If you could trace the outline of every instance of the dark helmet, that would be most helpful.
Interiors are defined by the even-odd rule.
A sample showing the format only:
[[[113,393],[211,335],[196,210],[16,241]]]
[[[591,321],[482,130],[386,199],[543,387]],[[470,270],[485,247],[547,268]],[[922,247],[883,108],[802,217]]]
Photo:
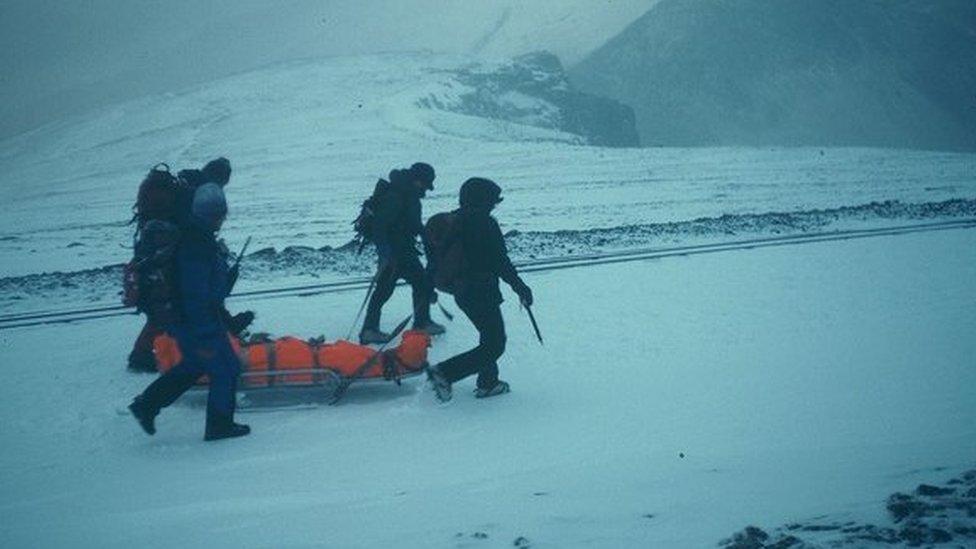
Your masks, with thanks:
[[[431,165],[422,162],[418,162],[413,164],[409,170],[410,174],[415,181],[421,181],[425,183],[427,189],[432,190],[433,188],[433,182],[436,177],[434,169]]]
[[[210,182],[215,183],[221,186],[225,186],[228,182],[231,174],[231,166],[229,160],[223,157],[219,157],[209,162],[203,167],[201,171],[204,177],[204,182]]]
[[[502,201],[501,194],[502,190],[498,185],[489,179],[475,177],[467,180],[461,187],[459,194],[459,202],[461,207],[479,207],[490,208]]]

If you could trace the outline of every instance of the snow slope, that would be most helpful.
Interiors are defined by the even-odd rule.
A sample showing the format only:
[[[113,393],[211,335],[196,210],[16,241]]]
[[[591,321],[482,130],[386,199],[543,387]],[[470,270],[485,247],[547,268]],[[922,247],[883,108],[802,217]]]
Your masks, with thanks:
[[[972,466],[976,448],[974,393],[976,232],[967,230],[717,254],[529,275],[547,345],[540,348],[514,302],[506,303],[510,340],[501,368],[515,392],[498,400],[476,401],[462,382],[452,405],[439,408],[417,384],[355,388],[341,407],[246,414],[255,434],[245,440],[202,444],[203,409],[183,401],[161,415],[158,435],[149,439],[115,410],[151,378],[121,374],[121,360],[138,326],[128,318],[1,332],[5,382],[0,385],[0,513],[0,545],[7,547],[173,547],[509,547],[522,536],[534,547],[708,547],[750,523],[764,528],[820,516],[885,524],[884,501],[889,493],[945,478]],[[361,295],[352,293],[305,299],[264,300],[256,304],[263,319],[280,332],[334,337],[344,332]],[[472,344],[474,333],[462,322],[435,343],[433,358],[441,359]],[[402,291],[391,305],[387,322],[410,307]]]
[[[863,149],[609,149],[576,145],[580,137],[550,129],[420,107],[420,100],[458,90],[455,69],[473,62],[468,56],[390,55],[323,59],[275,66],[230,77],[182,93],[151,96],[73,117],[0,142],[0,190],[6,198],[0,206],[0,277],[95,268],[127,261],[132,230],[126,225],[138,182],[152,164],[165,160],[175,167],[197,166],[219,154],[229,156],[236,170],[228,190],[232,211],[225,231],[234,246],[253,234],[255,247],[340,246],[350,239],[349,223],[377,177],[419,159],[433,163],[440,174],[426,208],[428,213],[454,207],[458,187],[468,176],[479,175],[496,178],[510,198],[504,208],[507,229],[543,231],[613,227],[739,214],[799,211],[857,205],[874,201],[937,202],[955,198],[976,199],[976,155]]]
[[[552,50],[569,64],[602,44],[653,5],[656,0],[615,0],[606,3],[587,0],[484,0],[464,2],[449,0],[290,0],[282,3],[263,0],[168,0],[101,0],[97,2],[64,2],[57,0],[5,0],[0,6],[0,48],[12,54],[0,58],[4,84],[0,89],[0,137],[6,137],[67,116],[164,90],[179,91],[238,73],[284,62],[326,56],[425,51],[507,57],[542,49]]]

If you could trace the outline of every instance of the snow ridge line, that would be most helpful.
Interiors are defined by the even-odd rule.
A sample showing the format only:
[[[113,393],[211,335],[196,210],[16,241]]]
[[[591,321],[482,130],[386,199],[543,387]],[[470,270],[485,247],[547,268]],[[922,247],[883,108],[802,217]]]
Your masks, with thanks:
[[[868,229],[833,231],[787,236],[748,239],[716,243],[570,256],[517,263],[520,272],[531,273],[645,260],[731,251],[887,236],[893,236],[921,232],[976,228],[976,217],[959,220]],[[50,324],[78,322],[127,315],[138,314],[132,308],[120,306],[86,309],[15,314],[0,316],[0,331],[10,329]],[[230,299],[270,299],[295,296],[302,297],[346,291],[366,289],[370,279],[366,277],[328,283],[250,291],[231,295]]]

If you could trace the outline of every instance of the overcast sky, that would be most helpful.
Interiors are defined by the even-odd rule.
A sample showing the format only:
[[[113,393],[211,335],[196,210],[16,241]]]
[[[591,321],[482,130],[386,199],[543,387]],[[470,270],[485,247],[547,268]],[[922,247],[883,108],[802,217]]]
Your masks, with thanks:
[[[647,11],[656,0],[170,0],[3,0],[0,4],[0,79],[0,137],[12,135],[79,111],[167,89],[176,89],[288,59],[392,51],[418,51],[473,53],[485,56],[507,56],[538,49],[554,50],[566,63],[573,63]]]

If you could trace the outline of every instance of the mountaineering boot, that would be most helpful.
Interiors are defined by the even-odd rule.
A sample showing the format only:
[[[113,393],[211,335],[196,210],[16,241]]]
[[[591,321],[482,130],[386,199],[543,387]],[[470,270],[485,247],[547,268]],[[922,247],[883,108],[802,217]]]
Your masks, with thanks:
[[[364,345],[375,344],[384,344],[389,342],[393,337],[389,334],[376,329],[368,328],[364,328],[360,333],[360,343]]]
[[[444,334],[446,332],[446,328],[444,326],[433,321],[428,321],[427,323],[422,325],[416,324],[413,327],[414,330],[418,330],[426,332],[428,335],[433,336]]]
[[[208,414],[206,422],[205,441],[212,441],[230,438],[242,437],[248,435],[251,431],[249,425],[239,424],[235,423],[232,418],[218,414]]]
[[[154,420],[159,411],[147,403],[145,399],[141,394],[133,399],[132,403],[128,407],[131,413],[135,418],[143,430],[149,435],[154,435],[156,431]]]
[[[495,385],[489,388],[477,388],[475,392],[475,397],[481,399],[496,396],[510,392],[510,387],[508,383],[504,381],[498,380]]]
[[[451,384],[439,368],[439,365],[432,365],[426,369],[428,380],[435,392],[437,399],[443,403],[449,402],[452,398],[452,389]]]
[[[136,373],[157,373],[156,363],[154,354],[151,352],[138,352],[134,351],[129,355],[127,367],[128,371]]]

